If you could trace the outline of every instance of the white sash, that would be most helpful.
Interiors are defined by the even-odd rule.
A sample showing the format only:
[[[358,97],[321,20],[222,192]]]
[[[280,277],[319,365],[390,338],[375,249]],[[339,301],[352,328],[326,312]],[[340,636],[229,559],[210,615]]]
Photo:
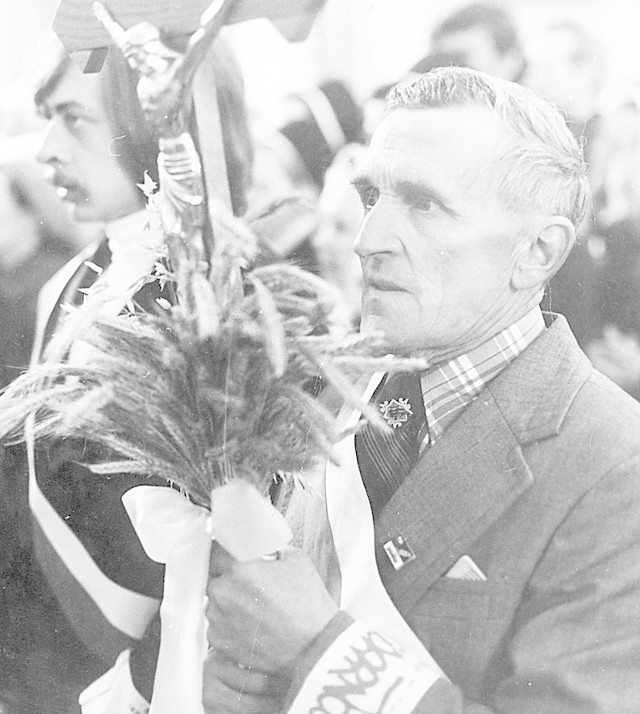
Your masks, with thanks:
[[[326,475],[326,498],[328,515],[340,567],[342,585],[340,607],[356,619],[363,621],[420,661],[432,664],[440,677],[444,675],[429,653],[408,625],[393,603],[382,583],[377,567],[374,550],[374,527],[370,505],[357,463],[353,436],[349,436],[339,443],[334,452],[338,465],[328,463]],[[368,401],[383,377],[383,373],[378,373],[371,379],[363,396],[363,401]],[[353,428],[357,423],[361,415],[354,410],[347,419],[344,428]]]

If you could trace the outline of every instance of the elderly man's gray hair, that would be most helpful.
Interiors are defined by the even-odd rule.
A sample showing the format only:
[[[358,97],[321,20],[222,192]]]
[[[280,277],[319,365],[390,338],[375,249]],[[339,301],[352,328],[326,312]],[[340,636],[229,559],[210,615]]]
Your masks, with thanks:
[[[504,168],[499,174],[499,190],[506,209],[516,212],[527,210],[539,210],[566,217],[578,228],[585,215],[589,198],[587,171],[582,149],[569,130],[563,117],[553,104],[529,89],[467,68],[445,67],[435,69],[394,86],[387,95],[387,111],[399,108],[431,108],[470,105],[486,106],[500,118],[513,136],[497,158],[497,165]]]

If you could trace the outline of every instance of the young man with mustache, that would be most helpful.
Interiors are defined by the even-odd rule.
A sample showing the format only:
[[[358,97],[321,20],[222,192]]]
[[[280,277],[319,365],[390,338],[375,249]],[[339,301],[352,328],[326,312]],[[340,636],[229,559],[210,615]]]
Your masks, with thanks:
[[[143,284],[157,262],[163,236],[145,207],[147,199],[138,184],[144,184],[146,174],[156,178],[157,139],[145,121],[136,96],[136,78],[119,52],[111,48],[100,72],[84,75],[61,48],[35,94],[36,104],[48,123],[38,158],[47,167],[51,180],[77,220],[103,223],[105,237],[68,264],[45,287],[41,295],[35,360],[43,360],[53,337],[64,324],[69,305],[76,306],[87,300],[100,300],[107,314],[115,314],[131,302],[150,310],[161,291],[157,283]],[[92,474],[83,464],[99,457],[91,444],[83,443],[30,444],[29,498],[33,525],[35,556],[42,571],[45,596],[50,602],[50,638],[59,645],[55,657],[68,660],[66,685],[70,702],[125,651],[131,649],[132,702],[147,705],[139,693],[150,695],[157,644],[156,618],[162,591],[163,569],[146,556],[121,502],[122,494],[141,480],[124,474],[108,478]],[[242,77],[233,58],[221,40],[212,53],[219,81],[217,88],[233,211],[239,215],[244,212],[252,152],[244,106]],[[67,356],[71,360],[87,359],[81,344],[73,343]],[[65,626],[65,616],[73,630]]]

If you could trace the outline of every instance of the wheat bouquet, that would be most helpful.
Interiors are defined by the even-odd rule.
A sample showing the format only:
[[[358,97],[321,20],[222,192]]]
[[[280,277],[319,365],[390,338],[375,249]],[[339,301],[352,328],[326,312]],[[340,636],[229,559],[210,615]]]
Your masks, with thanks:
[[[162,641],[151,711],[201,713],[201,664],[206,653],[203,602],[212,537],[239,559],[250,559],[284,546],[291,533],[265,497],[277,479],[304,486],[305,475],[330,454],[340,436],[335,413],[317,396],[319,383],[372,419],[380,418],[362,402],[353,382],[363,373],[416,368],[417,362],[382,356],[375,340],[337,330],[332,318],[336,291],[319,278],[290,265],[274,263],[251,267],[257,252],[256,238],[246,224],[221,211],[218,218],[226,224],[211,249],[211,260],[173,259],[169,240],[166,259],[148,279],[164,282],[177,299],[173,302],[160,301],[155,312],[128,311],[108,320],[95,314],[90,300],[69,316],[66,329],[51,358],[25,372],[0,396],[0,439],[20,439],[29,420],[35,440],[84,439],[104,447],[105,460],[87,465],[95,475],[127,473],[156,476],[179,488],[140,486],[125,494],[127,510],[150,557],[166,564],[165,595],[162,605]],[[93,358],[82,366],[62,359],[70,344],[80,339],[90,345]],[[241,275],[242,291],[230,284],[229,275]]]

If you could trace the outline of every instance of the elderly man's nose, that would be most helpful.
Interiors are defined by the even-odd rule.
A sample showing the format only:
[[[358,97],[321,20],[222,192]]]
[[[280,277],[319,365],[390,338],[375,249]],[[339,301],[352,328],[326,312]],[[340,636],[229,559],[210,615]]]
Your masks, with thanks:
[[[374,254],[392,250],[393,241],[392,238],[393,232],[392,228],[391,217],[385,214],[377,204],[368,212],[363,221],[357,234],[354,244],[354,251],[362,258]]]

